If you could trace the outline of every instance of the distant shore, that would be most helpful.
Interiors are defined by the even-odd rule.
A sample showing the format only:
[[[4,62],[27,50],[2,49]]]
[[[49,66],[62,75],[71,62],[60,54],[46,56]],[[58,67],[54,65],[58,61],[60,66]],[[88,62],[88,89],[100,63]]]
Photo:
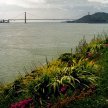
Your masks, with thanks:
[[[90,15],[89,14],[85,16],[82,16],[84,17],[77,19],[79,20],[70,21],[66,21],[66,23],[94,23],[99,24],[97,23],[102,24],[103,23],[104,24],[108,24],[108,13],[101,12],[97,12],[97,13]]]

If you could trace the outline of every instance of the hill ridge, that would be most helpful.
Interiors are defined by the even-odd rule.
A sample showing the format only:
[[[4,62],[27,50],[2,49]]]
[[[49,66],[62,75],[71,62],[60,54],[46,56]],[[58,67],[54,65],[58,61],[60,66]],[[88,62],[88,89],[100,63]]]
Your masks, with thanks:
[[[91,15],[88,15],[84,16],[77,20],[71,21],[65,21],[68,23],[108,23],[108,13],[102,12],[98,12]]]

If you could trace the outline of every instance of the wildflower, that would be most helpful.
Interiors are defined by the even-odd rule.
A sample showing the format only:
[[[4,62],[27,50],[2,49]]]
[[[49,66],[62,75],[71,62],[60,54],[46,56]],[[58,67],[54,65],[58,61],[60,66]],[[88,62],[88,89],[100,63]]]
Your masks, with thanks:
[[[12,103],[10,108],[26,108],[33,103],[33,101],[30,97],[29,99],[24,100],[14,104],[13,105]]]
[[[61,89],[60,87],[60,92],[63,94],[65,94],[67,90],[68,87],[66,85],[62,85]]]

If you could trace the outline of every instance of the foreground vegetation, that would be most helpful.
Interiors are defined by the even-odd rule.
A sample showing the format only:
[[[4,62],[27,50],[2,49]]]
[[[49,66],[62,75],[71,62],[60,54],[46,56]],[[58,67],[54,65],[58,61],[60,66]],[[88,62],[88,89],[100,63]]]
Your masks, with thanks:
[[[39,67],[35,70],[30,73],[25,75],[25,77],[21,77],[16,80],[11,84],[6,85],[1,85],[0,90],[0,108],[53,108],[63,108],[61,107],[70,108],[102,108],[108,105],[107,102],[107,97],[108,85],[107,80],[108,76],[107,73],[108,69],[107,67],[108,57],[106,56],[108,53],[108,36],[106,35],[105,34],[104,38],[99,37],[95,38],[89,43],[88,44],[84,38],[80,41],[75,53],[74,52],[73,54],[71,49],[71,53],[67,53],[63,54],[56,60],[49,63],[47,59],[46,60],[46,65]]]

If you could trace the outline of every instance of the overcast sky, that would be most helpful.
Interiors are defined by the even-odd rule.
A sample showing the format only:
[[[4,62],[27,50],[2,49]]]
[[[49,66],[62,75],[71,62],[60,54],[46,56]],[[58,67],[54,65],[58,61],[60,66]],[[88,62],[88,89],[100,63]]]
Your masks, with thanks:
[[[0,0],[0,19],[3,18],[22,18],[24,17],[24,13],[26,10],[27,14],[28,12],[27,17],[32,18],[74,18],[78,18],[82,16],[87,14],[89,11],[92,15],[92,13],[99,12],[108,12],[108,0]]]

